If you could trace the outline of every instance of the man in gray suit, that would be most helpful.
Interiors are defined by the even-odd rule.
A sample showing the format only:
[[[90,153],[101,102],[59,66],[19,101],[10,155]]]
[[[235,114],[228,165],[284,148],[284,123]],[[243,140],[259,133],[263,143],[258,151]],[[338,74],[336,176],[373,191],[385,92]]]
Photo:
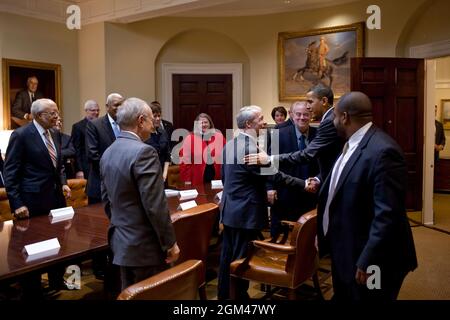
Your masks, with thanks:
[[[164,183],[156,150],[143,142],[148,139],[153,128],[151,108],[142,100],[137,98],[129,98],[123,102],[117,113],[117,121],[120,127],[121,131],[117,139],[104,153],[100,161],[100,166],[102,198],[110,209],[110,223],[109,238],[110,246],[114,255],[113,264],[120,266],[122,283],[122,290],[135,283],[145,279],[165,269],[168,264],[177,260],[179,253],[164,191]]]

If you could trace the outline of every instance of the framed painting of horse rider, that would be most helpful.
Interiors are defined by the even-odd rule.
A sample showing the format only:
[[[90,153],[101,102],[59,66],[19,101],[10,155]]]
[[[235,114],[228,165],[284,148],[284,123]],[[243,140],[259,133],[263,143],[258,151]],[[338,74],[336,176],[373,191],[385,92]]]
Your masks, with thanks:
[[[337,98],[350,90],[350,57],[362,57],[364,52],[364,23],[357,23],[349,25],[319,29],[302,32],[283,32],[278,34],[278,49],[279,101],[298,100],[305,99],[305,95],[308,89],[317,84],[322,84],[331,87]]]

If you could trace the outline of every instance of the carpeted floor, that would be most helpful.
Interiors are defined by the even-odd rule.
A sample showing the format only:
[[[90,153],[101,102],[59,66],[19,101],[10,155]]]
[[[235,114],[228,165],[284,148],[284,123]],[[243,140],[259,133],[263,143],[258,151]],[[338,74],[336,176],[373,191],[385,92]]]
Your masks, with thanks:
[[[423,226],[416,226],[412,228],[419,265],[417,269],[407,276],[400,292],[399,299],[404,300],[450,300],[450,234]],[[49,292],[45,298],[49,300],[105,300],[106,296],[103,291],[103,281],[96,279],[92,273],[90,263],[86,262],[82,266],[81,290],[62,290],[58,292]],[[297,300],[312,300],[316,299],[311,280],[309,281],[298,290]],[[13,286],[5,291],[0,289],[0,300],[16,300],[20,290]],[[208,299],[217,300],[217,277],[208,282],[206,288]],[[250,283],[249,296],[258,299],[264,297],[265,293],[257,283]],[[333,293],[330,276],[321,285],[322,292],[326,300],[331,299]],[[318,277],[325,279],[331,266],[329,260],[323,260],[320,264],[322,270]],[[287,299],[285,290],[278,290],[269,299],[274,301]]]

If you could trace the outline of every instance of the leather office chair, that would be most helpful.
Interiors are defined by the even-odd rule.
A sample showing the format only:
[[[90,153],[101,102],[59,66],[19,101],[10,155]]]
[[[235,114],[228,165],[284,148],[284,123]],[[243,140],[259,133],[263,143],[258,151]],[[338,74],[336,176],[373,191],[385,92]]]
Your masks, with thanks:
[[[204,272],[204,266],[202,261],[198,260],[189,260],[162,272],[147,279],[137,283],[127,288],[121,292],[117,299],[120,300],[197,300],[197,291],[201,282],[202,275]]]
[[[7,196],[6,189],[4,188],[0,188],[0,221],[5,221],[13,219],[13,216],[12,216],[8,198]]]
[[[167,184],[169,188],[177,188],[180,186],[184,185],[180,178],[180,170],[179,165],[170,165],[168,169],[167,180]]]
[[[317,224],[316,209],[301,216],[297,222],[283,221],[292,228],[286,244],[257,240],[252,241],[247,258],[237,260],[231,263],[230,268],[230,292],[232,298],[236,299],[236,282],[237,278],[241,278],[274,286],[288,288],[289,292],[288,298],[292,300],[296,298],[295,290],[304,282],[308,279],[312,277],[319,299],[323,299],[319,284],[317,272],[318,268],[318,260],[317,249],[315,245],[316,231]]]
[[[85,191],[87,180],[83,179],[68,179],[67,181],[69,186],[71,190],[71,197],[68,199],[66,199],[67,206],[71,206],[75,208],[83,207],[88,205],[88,198],[85,192]]]
[[[213,228],[220,208],[216,204],[210,203],[206,203],[190,209],[172,214],[171,217],[176,236],[177,242],[180,249],[180,256],[176,263],[181,263],[187,260],[195,259],[196,260],[202,260],[205,266]],[[202,284],[199,289],[201,299],[206,301],[205,282],[205,271],[202,275]]]

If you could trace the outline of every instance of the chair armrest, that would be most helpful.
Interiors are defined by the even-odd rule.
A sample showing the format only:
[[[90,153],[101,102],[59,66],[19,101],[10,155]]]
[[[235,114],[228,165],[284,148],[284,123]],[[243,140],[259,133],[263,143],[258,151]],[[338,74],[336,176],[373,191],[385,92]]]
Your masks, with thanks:
[[[261,248],[267,250],[280,252],[286,254],[293,254],[296,252],[296,248],[293,246],[289,245],[285,245],[274,243],[264,241],[254,240],[252,242],[255,247]]]
[[[286,225],[290,227],[288,228],[291,229],[298,223],[293,221],[282,220],[281,223],[282,225]]]

